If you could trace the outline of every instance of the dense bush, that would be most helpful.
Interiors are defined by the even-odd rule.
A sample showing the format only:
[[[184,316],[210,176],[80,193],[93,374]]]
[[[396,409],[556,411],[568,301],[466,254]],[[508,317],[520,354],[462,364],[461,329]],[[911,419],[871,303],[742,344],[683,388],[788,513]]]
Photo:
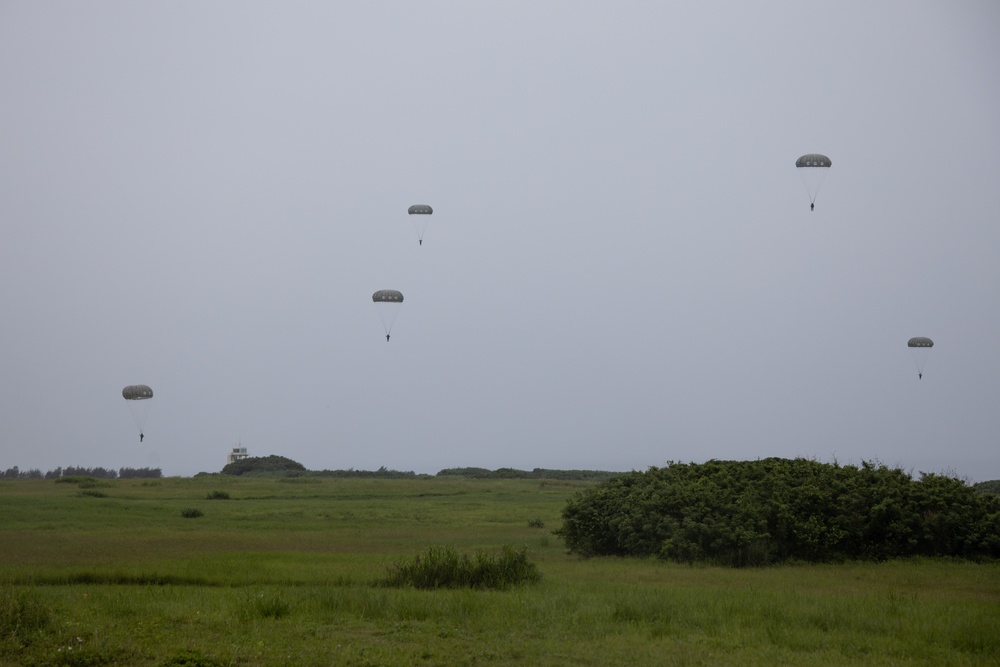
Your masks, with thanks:
[[[910,555],[1000,558],[1000,498],[980,494],[960,480],[935,474],[922,474],[917,481],[901,470],[866,462],[861,467],[826,464],[810,460],[769,458],[750,462],[710,461],[703,464],[678,464],[625,474],[577,494],[562,511],[563,525],[557,532],[571,552],[583,555],[653,556],[677,562],[711,562],[736,566],[769,564],[793,560],[822,561],[846,559],[879,560]]]
[[[274,476],[306,473],[306,469],[303,465],[288,458],[274,455],[263,457],[247,457],[228,464],[222,469],[221,474],[239,476]]]
[[[987,494],[1000,495],[1000,480],[991,480],[974,484],[973,487],[977,492]]]
[[[502,590],[515,586],[538,581],[540,576],[534,563],[528,560],[526,547],[518,551],[505,544],[499,553],[493,554],[482,551],[477,552],[474,558],[458,553],[453,547],[431,547],[422,555],[418,555],[411,561],[397,563],[390,567],[388,575],[383,583],[389,586],[410,586],[423,589],[452,588],[469,588]]]

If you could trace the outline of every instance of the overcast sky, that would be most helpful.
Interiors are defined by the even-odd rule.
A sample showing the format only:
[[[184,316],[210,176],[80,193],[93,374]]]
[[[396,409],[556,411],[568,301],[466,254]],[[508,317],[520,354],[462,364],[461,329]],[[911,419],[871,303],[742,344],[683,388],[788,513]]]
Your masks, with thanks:
[[[673,461],[801,456],[856,465],[865,460],[979,481],[1000,478],[1000,30],[1000,5],[994,1],[585,2],[581,1],[427,2],[60,2],[0,0],[0,468],[160,467],[167,476],[219,471],[237,443],[254,455],[283,454],[313,469],[395,469],[431,473],[455,466],[639,470]],[[813,211],[794,163],[813,151],[832,159]],[[121,388],[140,382],[154,389],[142,444]],[[388,342],[371,296],[378,289],[399,289],[405,297]],[[906,341],[915,335],[935,340],[921,380]],[[406,209],[417,202],[435,208],[421,246]]]

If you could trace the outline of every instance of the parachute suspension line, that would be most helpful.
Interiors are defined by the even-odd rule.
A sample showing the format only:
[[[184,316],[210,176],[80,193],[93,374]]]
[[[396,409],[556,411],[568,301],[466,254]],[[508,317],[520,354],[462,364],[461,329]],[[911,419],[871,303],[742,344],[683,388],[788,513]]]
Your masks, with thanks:
[[[814,206],[816,200],[818,196],[818,189],[814,187],[814,183],[812,183],[810,179],[816,177],[808,176],[800,168],[800,176],[804,187],[805,187],[810,204]]]
[[[918,372],[918,379],[922,379],[923,371],[930,356],[930,352],[934,345],[933,341],[929,338],[925,337],[914,337],[907,342],[915,365]]]
[[[136,426],[140,434],[144,433],[145,427],[148,417],[150,404],[148,400],[132,400],[127,403]]]
[[[918,379],[922,379],[922,374],[926,367],[926,364],[929,359],[929,356],[926,351],[917,351],[917,349],[911,350],[913,359],[918,373]]]

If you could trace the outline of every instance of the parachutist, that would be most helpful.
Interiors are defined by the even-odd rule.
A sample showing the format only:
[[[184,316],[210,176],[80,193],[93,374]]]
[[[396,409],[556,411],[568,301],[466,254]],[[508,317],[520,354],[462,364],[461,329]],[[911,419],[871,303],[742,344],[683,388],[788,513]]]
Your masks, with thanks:
[[[803,181],[810,204],[810,210],[814,211],[814,204],[823,181],[832,164],[830,158],[821,154],[814,153],[803,155],[795,161],[795,166]]]
[[[390,334],[395,317],[404,299],[403,294],[396,290],[378,290],[372,295],[372,299],[375,304],[383,325],[387,343],[390,339]]]
[[[426,230],[429,219],[427,216],[433,214],[433,210],[431,206],[424,204],[414,204],[407,209],[410,216],[419,216],[410,218],[413,224],[418,237],[419,246],[422,246],[422,237]]]
[[[140,442],[142,442],[144,437],[144,434],[142,433],[140,433]]]
[[[922,379],[922,372],[920,373],[918,373],[918,379]]]

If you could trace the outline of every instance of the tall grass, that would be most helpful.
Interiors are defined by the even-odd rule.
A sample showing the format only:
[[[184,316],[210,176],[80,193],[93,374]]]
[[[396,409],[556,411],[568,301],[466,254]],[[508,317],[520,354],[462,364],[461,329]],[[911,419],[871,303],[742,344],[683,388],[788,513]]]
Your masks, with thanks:
[[[17,650],[26,646],[51,629],[53,622],[53,612],[27,591],[16,591],[9,587],[0,590],[0,647],[4,650]]]
[[[509,545],[503,545],[497,554],[479,550],[472,558],[467,554],[460,554],[453,546],[429,547],[422,555],[393,564],[382,584],[390,586],[410,586],[423,589],[454,588],[470,588],[496,590],[505,590],[515,586],[537,582],[540,578],[536,565],[528,559],[526,546],[519,551]]]

